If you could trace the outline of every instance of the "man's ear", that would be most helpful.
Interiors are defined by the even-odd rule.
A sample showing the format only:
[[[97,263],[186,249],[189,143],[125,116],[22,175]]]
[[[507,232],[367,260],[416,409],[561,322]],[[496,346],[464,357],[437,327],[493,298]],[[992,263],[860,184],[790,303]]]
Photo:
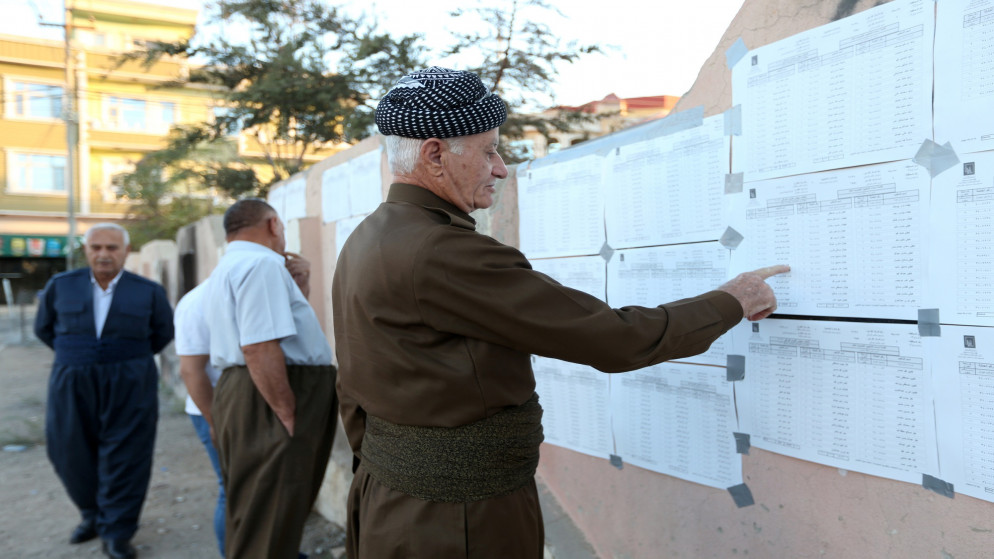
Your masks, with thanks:
[[[278,230],[279,216],[271,216],[267,222],[268,229],[270,234],[274,236],[278,235]]]
[[[431,176],[438,176],[442,174],[443,165],[442,162],[442,156],[447,147],[443,140],[436,138],[429,138],[423,142],[420,151],[420,157],[426,169]]]

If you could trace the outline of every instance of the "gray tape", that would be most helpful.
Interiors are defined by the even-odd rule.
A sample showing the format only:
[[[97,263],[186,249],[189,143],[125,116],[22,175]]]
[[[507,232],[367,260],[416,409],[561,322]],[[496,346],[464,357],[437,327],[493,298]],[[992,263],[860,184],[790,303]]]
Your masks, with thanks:
[[[730,354],[726,356],[727,361],[726,365],[727,370],[726,381],[737,381],[744,380],[745,376],[745,356]]]
[[[738,433],[733,433],[736,443],[736,452],[740,454],[748,455],[751,447],[751,439],[749,434],[743,433]]]
[[[727,490],[731,495],[737,507],[741,508],[755,504],[751,491],[745,483],[730,487]]]
[[[729,225],[719,240],[719,243],[726,248],[733,250],[739,246],[744,239],[742,235]]]
[[[623,470],[623,461],[621,457],[617,455],[611,454],[610,457],[610,463],[619,470]]]
[[[960,161],[949,141],[942,145],[937,144],[929,139],[925,139],[914,158],[913,162],[922,166],[929,170],[931,178],[933,178],[950,168],[958,164]]]
[[[939,313],[939,309],[919,309],[918,314],[918,325],[920,337],[941,337],[941,331]]]
[[[726,52],[726,62],[729,69],[731,69],[748,53],[748,49],[740,36]]]
[[[741,105],[736,105],[724,113],[724,135],[729,136],[741,136],[742,132],[742,114]]]
[[[727,194],[741,193],[743,191],[744,183],[744,174],[740,172],[740,173],[725,174],[725,188],[724,193]]]
[[[934,477],[927,474],[923,474],[922,486],[926,489],[930,490],[940,495],[950,498],[954,498],[954,488],[953,484]]]
[[[610,261],[616,251],[612,248],[605,242],[599,252],[599,255],[606,261]]]

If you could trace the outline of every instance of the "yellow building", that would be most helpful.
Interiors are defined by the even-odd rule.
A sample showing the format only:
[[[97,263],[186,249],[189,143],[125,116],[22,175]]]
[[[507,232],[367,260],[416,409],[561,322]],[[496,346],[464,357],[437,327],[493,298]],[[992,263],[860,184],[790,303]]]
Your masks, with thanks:
[[[118,199],[115,177],[130,170],[144,154],[162,148],[171,125],[203,122],[222,109],[218,90],[201,84],[175,85],[189,74],[189,63],[183,58],[165,59],[146,69],[137,62],[120,63],[119,55],[150,40],[174,41],[190,37],[194,32],[198,11],[130,0],[68,0],[69,49],[65,42],[0,34],[0,86],[3,100],[0,116],[0,273],[21,273],[48,277],[52,271],[65,268],[64,253],[69,227],[69,166],[72,170],[72,192],[76,234],[81,234],[93,223],[125,219],[129,202]],[[245,132],[237,139],[240,155],[262,162],[263,152]],[[317,162],[337,150],[330,149],[307,158],[309,162]],[[75,141],[67,141],[67,117],[77,125],[68,125]]]

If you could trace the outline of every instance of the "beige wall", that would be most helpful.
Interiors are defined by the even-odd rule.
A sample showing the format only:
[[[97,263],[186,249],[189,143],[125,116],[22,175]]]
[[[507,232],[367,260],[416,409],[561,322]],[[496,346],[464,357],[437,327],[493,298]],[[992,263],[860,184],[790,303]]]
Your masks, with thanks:
[[[994,504],[962,495],[949,499],[914,485],[815,464],[756,449],[743,457],[743,476],[755,499],[755,505],[737,509],[728,493],[626,465],[619,471],[606,460],[543,444],[539,475],[603,558],[734,558],[908,558],[957,559],[991,557],[991,533],[994,528]],[[677,112],[701,106],[706,117],[731,109],[731,74],[724,54],[740,36],[748,48],[756,48],[885,2],[840,0],[801,2],[790,0],[746,0],[691,88],[677,105]]]

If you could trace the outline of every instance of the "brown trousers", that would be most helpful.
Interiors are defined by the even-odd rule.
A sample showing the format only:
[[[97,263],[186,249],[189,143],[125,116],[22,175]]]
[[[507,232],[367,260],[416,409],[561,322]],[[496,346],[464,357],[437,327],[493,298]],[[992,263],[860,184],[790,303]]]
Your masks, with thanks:
[[[462,503],[436,502],[426,501],[386,487],[371,477],[360,463],[351,486],[347,505],[348,519],[346,548],[348,559],[542,559],[544,552],[544,527],[535,480],[510,494],[494,498]]]
[[[220,465],[227,496],[226,515],[226,557],[230,559],[297,559],[304,526],[320,488],[331,451],[338,412],[337,395],[335,391],[336,371],[333,366],[307,366],[287,365],[288,380],[296,398],[295,433],[292,438],[258,391],[245,367],[233,367],[225,370],[216,386],[213,413]]]

